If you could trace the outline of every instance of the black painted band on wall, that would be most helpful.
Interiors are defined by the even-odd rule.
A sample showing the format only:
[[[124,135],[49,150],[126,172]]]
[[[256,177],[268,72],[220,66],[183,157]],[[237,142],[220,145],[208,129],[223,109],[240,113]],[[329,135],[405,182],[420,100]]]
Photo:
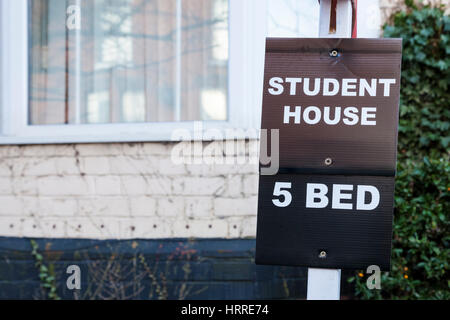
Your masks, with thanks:
[[[34,239],[50,276],[54,277],[53,284],[59,297],[63,299],[304,299],[306,295],[306,282],[307,272],[306,268],[273,266],[255,266],[254,261],[255,239],[181,239],[135,240],[102,240],[60,239]],[[0,299],[47,299],[49,288],[44,287],[45,281],[40,280],[35,256],[32,255],[31,239],[21,238],[0,238]],[[67,274],[67,268],[72,265],[79,266],[81,275],[81,290],[69,290],[66,283],[71,274]]]

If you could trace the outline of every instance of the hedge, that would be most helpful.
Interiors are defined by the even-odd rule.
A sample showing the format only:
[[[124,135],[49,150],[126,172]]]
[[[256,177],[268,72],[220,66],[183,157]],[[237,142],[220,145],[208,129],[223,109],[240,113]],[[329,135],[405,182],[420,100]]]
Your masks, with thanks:
[[[405,2],[407,10],[394,14],[392,23],[384,26],[384,37],[403,38],[403,52],[397,172],[396,184],[392,254],[392,265],[390,273],[382,273],[381,282],[381,290],[367,288],[365,270],[360,271],[348,281],[355,282],[356,296],[362,299],[450,299],[450,277],[448,273],[450,252],[449,247],[449,217],[450,171],[448,146],[450,141],[450,95],[449,91],[450,73],[450,17],[444,13],[444,7],[423,6],[411,0]]]

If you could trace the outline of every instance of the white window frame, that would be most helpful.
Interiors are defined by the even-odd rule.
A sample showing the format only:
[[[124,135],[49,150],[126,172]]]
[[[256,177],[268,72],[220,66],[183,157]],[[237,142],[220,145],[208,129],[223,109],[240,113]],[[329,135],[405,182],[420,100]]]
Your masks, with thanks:
[[[37,125],[28,125],[29,106],[28,71],[28,9],[27,0],[1,0],[0,6],[0,145],[17,144],[87,143],[108,142],[180,141],[179,137],[172,138],[173,130],[182,129],[188,131],[192,136],[186,139],[203,140],[203,133],[198,132],[199,122],[188,121],[184,122],[164,122],[101,124]],[[225,132],[235,131],[236,138],[258,138],[249,134],[260,127],[260,114],[262,95],[265,35],[266,29],[266,0],[229,0],[229,52],[228,85],[228,121],[200,121],[203,132],[213,129],[219,129],[225,138]]]

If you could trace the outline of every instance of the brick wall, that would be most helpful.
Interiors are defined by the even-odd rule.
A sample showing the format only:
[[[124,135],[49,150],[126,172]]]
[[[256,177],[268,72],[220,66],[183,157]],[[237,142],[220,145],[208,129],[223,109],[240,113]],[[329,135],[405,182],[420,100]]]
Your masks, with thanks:
[[[174,143],[97,144],[18,146],[0,146],[0,236],[109,239],[191,237],[204,238],[239,238],[254,237],[256,230],[257,176],[257,165],[249,163],[248,157],[258,142],[244,142],[246,152],[223,149],[223,153],[231,158],[233,164],[215,164],[207,165],[201,162],[187,163],[176,165],[170,160]],[[202,154],[193,154],[198,161]],[[222,144],[213,141],[221,148]],[[204,147],[211,145],[205,142]]]

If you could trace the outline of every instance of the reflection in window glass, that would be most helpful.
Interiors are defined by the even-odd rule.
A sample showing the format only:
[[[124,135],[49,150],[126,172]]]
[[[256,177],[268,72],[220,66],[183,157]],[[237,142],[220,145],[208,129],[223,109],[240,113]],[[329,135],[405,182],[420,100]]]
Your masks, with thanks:
[[[37,125],[180,121],[203,120],[227,120],[228,46],[228,0],[99,0],[91,1],[69,0],[28,0],[31,9],[30,70],[30,124]]]

